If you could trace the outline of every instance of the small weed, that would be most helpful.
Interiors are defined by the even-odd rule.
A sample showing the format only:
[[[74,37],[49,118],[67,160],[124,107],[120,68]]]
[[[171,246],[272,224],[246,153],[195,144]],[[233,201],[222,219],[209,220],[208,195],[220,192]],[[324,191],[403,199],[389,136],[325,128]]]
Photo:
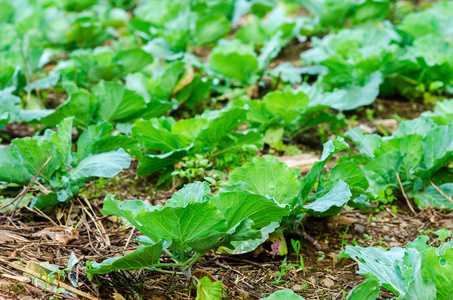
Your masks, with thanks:
[[[212,163],[202,155],[196,154],[194,158],[185,157],[181,163],[180,162],[180,167],[171,173],[172,176],[177,176],[181,178],[186,178],[191,182],[197,179],[202,178],[206,176],[206,172],[213,167]]]
[[[5,292],[7,291],[12,292],[16,295],[23,294],[26,292],[25,288],[23,284],[19,282],[17,282],[13,284],[4,284],[0,285],[0,290],[1,292]]]
[[[343,234],[342,239],[341,248],[343,248],[345,243],[345,238],[347,233],[349,229],[349,226],[347,226]]]
[[[300,268],[301,269],[303,270],[303,274],[305,275],[305,268],[303,256],[300,253],[301,248],[301,244],[300,240],[297,240],[291,239],[291,243],[296,253],[298,260]]]
[[[301,243],[300,240],[297,240],[297,241],[293,239],[291,239],[291,243],[293,247],[293,248],[295,251],[296,255],[298,258],[299,260],[299,255],[301,247]]]
[[[390,188],[385,189],[381,189],[377,191],[377,196],[376,201],[377,199],[377,205],[375,209],[376,212],[378,212],[385,209],[385,207],[384,205],[386,204],[392,203],[396,198],[393,193],[393,189],[389,187]],[[379,205],[380,204],[385,204],[383,205]],[[392,206],[392,210],[394,209]]]
[[[318,255],[318,259],[316,260],[320,261],[324,260],[325,256],[325,253],[321,251],[320,251],[316,254]]]
[[[374,119],[375,110],[374,109],[370,109],[368,107],[365,111],[367,118],[371,121],[375,120]]]
[[[278,285],[284,282],[283,277],[283,276],[287,276],[288,269],[289,270],[295,269],[298,265],[296,264],[288,264],[286,263],[287,259],[286,256],[282,263],[280,267],[280,271],[276,271],[278,277],[277,277],[273,283],[277,285]]]
[[[366,239],[367,240],[369,241],[373,239],[372,236],[368,235],[369,234],[365,234],[363,235]]]

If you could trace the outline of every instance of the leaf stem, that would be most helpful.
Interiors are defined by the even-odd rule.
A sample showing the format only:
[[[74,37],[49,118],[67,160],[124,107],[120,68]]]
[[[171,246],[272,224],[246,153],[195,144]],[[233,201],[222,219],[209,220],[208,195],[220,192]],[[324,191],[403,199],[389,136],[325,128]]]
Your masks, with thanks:
[[[195,262],[203,256],[207,251],[202,253],[198,253],[193,256],[185,263],[186,265],[182,270],[184,271],[191,268]]]
[[[179,263],[172,253],[166,249],[164,249],[164,252],[171,258]]]
[[[170,270],[154,269],[155,270],[149,269],[152,271],[156,271],[161,273],[170,274],[181,275],[185,275],[185,274],[181,272],[169,271]]]
[[[185,255],[185,251],[184,251],[185,249],[183,243],[181,243],[180,250],[180,260],[179,260],[181,264],[185,264],[186,262]]]
[[[157,264],[151,266],[153,267],[171,267],[173,268],[177,267],[181,268],[185,267],[185,264],[179,263],[180,264],[166,263],[161,263]]]
[[[225,153],[229,151],[235,147],[233,146],[229,146],[231,147],[228,147],[220,151],[216,151],[216,152],[211,154],[212,159],[213,158]]]

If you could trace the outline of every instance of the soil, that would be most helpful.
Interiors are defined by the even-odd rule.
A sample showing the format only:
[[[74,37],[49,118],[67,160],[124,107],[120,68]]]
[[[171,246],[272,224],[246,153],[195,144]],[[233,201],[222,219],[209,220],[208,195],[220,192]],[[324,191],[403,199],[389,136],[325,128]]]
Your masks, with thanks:
[[[99,261],[128,253],[138,246],[132,240],[140,234],[131,227],[125,228],[116,218],[103,216],[100,210],[100,200],[95,201],[89,206],[82,197],[73,202],[65,204],[47,212],[18,211],[12,217],[10,213],[0,215],[0,299],[50,299],[55,295],[48,287],[47,292],[32,285],[26,275],[14,266],[22,266],[30,261],[51,263],[61,270],[66,268],[72,252],[81,261],[71,270],[80,286],[80,290],[95,298],[106,299],[141,299],[170,299],[193,299],[195,293],[184,277],[168,275],[146,270],[135,272],[116,272],[98,276],[90,282],[83,271],[86,261]],[[290,289],[309,299],[343,299],[350,289],[365,279],[357,273],[357,264],[351,260],[337,258],[342,246],[357,244],[364,247],[369,246],[386,248],[403,247],[422,233],[429,233],[441,228],[453,229],[451,216],[427,209],[412,215],[406,206],[400,205],[397,215],[389,208],[376,212],[369,213],[344,209],[339,216],[328,218],[309,218],[304,224],[306,233],[314,239],[320,250],[307,240],[302,240],[301,254],[306,269],[290,269],[280,282],[275,281],[284,257],[271,255],[270,247],[266,245],[253,253],[236,256],[228,256],[211,252],[204,256],[194,267],[193,275],[200,278],[206,276],[223,282],[225,299],[258,299],[280,289]],[[301,240],[300,232],[288,232],[286,236],[289,252],[286,264],[300,264],[291,246],[291,239]],[[381,299],[388,299],[395,296],[385,290],[381,295]],[[61,295],[61,299],[75,299],[68,295]]]

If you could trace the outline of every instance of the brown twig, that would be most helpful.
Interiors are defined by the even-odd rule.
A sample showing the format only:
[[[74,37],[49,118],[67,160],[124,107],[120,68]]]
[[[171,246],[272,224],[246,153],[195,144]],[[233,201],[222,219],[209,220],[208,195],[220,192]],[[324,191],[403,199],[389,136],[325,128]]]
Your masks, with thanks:
[[[106,243],[107,246],[111,246],[111,243],[108,235],[103,224],[100,220],[97,220],[98,218],[91,204],[87,198],[83,196],[82,197],[83,199],[90,209],[92,213],[92,216],[90,216],[97,225],[97,227]]]
[[[5,208],[16,202],[17,199],[26,193],[27,189],[27,188],[28,187],[24,186],[21,192],[18,193],[15,198],[6,204],[4,205],[2,205],[1,204],[0,209]]]
[[[46,154],[46,155],[38,168],[38,169],[31,180],[30,181],[25,191],[18,200],[15,205],[14,209],[13,209],[11,214],[11,218],[13,217],[16,210],[17,210],[17,206],[23,198],[27,192],[28,192],[39,176],[43,170],[51,160],[52,156],[49,157],[45,163],[43,163],[44,160],[47,156],[50,150],[51,149],[49,149]]]
[[[135,231],[135,227],[133,227],[127,240],[126,245],[125,243],[124,249],[127,249],[127,247],[129,244]]]
[[[52,223],[53,223],[54,226],[58,226],[59,225],[48,216],[42,212],[42,211],[35,207],[32,208],[34,209],[32,209],[27,206],[26,207],[27,209],[33,212],[38,214],[43,217],[47,219]]]
[[[416,214],[416,213],[409,200],[402,185],[402,183],[400,179],[400,177],[398,173],[396,173],[397,178],[403,195],[411,211],[412,211],[415,216]]]
[[[111,246],[111,244],[108,236],[105,229],[102,224],[101,222],[96,222],[95,218],[91,214],[86,208],[78,197],[75,198],[78,200],[82,207],[82,210],[85,211],[86,215],[88,215],[93,222],[100,236],[104,242],[106,246]],[[84,198],[83,198],[90,208],[94,215],[94,212],[88,200]]]
[[[385,206],[386,211],[391,215],[392,215],[393,218],[397,219],[399,218],[397,214],[394,213],[390,208],[386,207]]]
[[[437,191],[438,192],[443,196],[449,201],[453,203],[453,201],[452,197],[446,194],[440,189],[431,181],[430,182],[431,184]]]
[[[48,190],[44,185],[42,185],[39,181],[35,181],[35,183],[36,183],[43,194],[47,195],[53,191]]]
[[[15,203],[15,205],[13,209],[12,210],[11,217],[13,217],[17,207],[18,203],[22,200],[25,195],[31,188],[34,183],[43,170],[51,160],[52,156],[49,157],[45,163],[44,160],[47,156],[50,150],[49,148],[43,160],[39,166],[37,171],[32,178],[27,186],[23,188],[23,190],[10,202],[5,205],[1,206],[0,205],[0,209],[6,207],[7,207]]]
[[[105,257],[93,246],[90,234],[91,230],[86,218],[86,214],[87,210],[86,209],[82,209],[83,214],[83,218],[81,218],[85,224],[85,228],[87,229],[86,233],[87,232],[88,239],[90,246],[94,252],[100,256],[101,257]]]

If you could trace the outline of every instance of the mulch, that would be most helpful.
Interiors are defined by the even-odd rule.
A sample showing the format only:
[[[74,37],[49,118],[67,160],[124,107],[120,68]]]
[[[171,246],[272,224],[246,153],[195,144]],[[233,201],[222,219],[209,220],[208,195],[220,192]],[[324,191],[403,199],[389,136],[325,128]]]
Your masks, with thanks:
[[[91,282],[84,272],[86,261],[101,261],[108,258],[125,255],[137,247],[134,238],[141,234],[131,227],[126,227],[114,217],[102,215],[100,199],[89,204],[82,197],[77,200],[59,206],[50,211],[38,213],[22,209],[11,218],[11,213],[0,213],[0,299],[49,299],[56,296],[49,288],[35,286],[17,266],[24,266],[30,261],[40,263],[47,262],[63,270],[67,267],[71,252],[81,261],[71,271],[78,284],[74,289],[90,295],[91,299],[194,299],[195,290],[184,277],[145,270],[134,272],[116,272],[96,276]],[[363,276],[357,274],[357,264],[351,260],[337,259],[342,246],[354,244],[386,248],[402,247],[422,234],[430,234],[440,228],[453,229],[453,222],[450,215],[426,209],[414,215],[402,204],[396,215],[391,209],[370,213],[366,213],[355,210],[343,210],[339,216],[328,218],[309,218],[304,224],[306,233],[314,239],[321,251],[308,241],[303,241],[301,252],[306,270],[290,269],[278,284],[276,271],[280,270],[283,257],[273,257],[269,246],[265,244],[253,253],[237,256],[228,256],[211,251],[194,265],[193,275],[200,278],[208,275],[213,280],[221,280],[224,288],[223,299],[258,299],[280,289],[290,289],[309,299],[342,299],[357,284],[364,280]],[[286,264],[298,264],[297,258],[291,246],[290,239],[300,239],[300,232],[287,232],[286,236],[289,252]],[[382,299],[388,299],[394,296],[388,291],[382,293]],[[70,295],[59,293],[60,299],[77,299]],[[71,282],[60,280],[70,286]]]

